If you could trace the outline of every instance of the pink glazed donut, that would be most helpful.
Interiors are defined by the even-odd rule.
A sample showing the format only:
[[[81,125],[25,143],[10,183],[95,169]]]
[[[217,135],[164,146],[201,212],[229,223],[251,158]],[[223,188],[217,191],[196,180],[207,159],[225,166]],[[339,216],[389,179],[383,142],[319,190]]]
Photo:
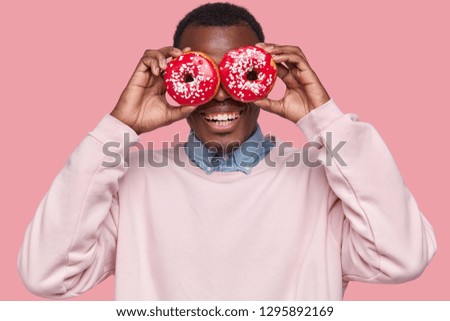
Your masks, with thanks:
[[[229,51],[222,60],[219,67],[220,78],[224,88],[233,99],[244,102],[252,102],[266,97],[273,88],[277,77],[277,68],[276,64],[269,53],[260,48],[253,46],[244,47]]]
[[[212,59],[202,52],[193,51],[184,54],[178,57],[169,63],[164,75],[164,82],[168,93],[175,101],[181,105],[186,105],[195,106],[207,103],[214,98],[220,86],[219,72],[216,64]]]

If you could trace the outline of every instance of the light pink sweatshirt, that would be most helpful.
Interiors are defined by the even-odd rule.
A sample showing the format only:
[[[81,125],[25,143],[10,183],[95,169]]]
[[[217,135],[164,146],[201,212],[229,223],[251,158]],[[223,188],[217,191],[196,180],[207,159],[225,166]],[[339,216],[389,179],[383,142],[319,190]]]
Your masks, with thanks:
[[[101,151],[104,143],[113,141],[122,143],[117,150],[123,153],[123,134],[128,133],[134,143],[139,137],[127,125],[107,114],[73,152],[42,201],[32,222],[28,227],[18,260],[19,272],[26,287],[35,294],[54,299],[73,297],[89,289],[113,273],[116,278],[115,296],[117,300],[341,300],[349,280],[378,283],[397,283],[414,279],[420,275],[437,250],[433,231],[404,182],[392,156],[379,134],[370,124],[359,121],[355,114],[343,114],[332,99],[301,119],[297,124],[309,141],[319,142],[323,148],[309,148],[309,160],[323,159],[323,166],[309,167],[301,162],[295,166],[286,166],[296,157],[301,157],[302,148],[280,148],[282,142],[277,138],[277,146],[247,175],[241,172],[215,172],[209,175],[189,161],[184,149],[169,149],[169,166],[155,167],[144,161],[144,167],[138,167],[138,153],[132,153],[129,162],[130,166],[104,167],[101,162],[112,160]],[[332,133],[331,150],[342,141],[347,141],[338,152],[347,167],[335,159],[326,167],[326,132]],[[161,161],[166,158],[161,150],[153,152],[153,161]]]

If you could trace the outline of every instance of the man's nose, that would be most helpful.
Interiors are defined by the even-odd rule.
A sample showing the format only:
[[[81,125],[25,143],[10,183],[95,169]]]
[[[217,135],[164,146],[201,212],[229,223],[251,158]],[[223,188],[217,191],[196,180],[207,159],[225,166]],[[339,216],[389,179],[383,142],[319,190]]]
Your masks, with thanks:
[[[213,99],[220,102],[225,101],[225,100],[230,98],[229,94],[225,91],[222,85],[223,84],[221,84],[218,91]]]

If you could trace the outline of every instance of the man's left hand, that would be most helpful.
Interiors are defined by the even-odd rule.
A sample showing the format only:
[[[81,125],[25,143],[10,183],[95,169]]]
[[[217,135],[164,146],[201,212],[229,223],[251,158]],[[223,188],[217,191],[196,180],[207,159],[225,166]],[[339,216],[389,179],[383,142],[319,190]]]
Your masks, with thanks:
[[[286,86],[286,91],[283,98],[279,100],[274,100],[267,98],[255,102],[255,104],[265,110],[279,115],[295,123],[297,123],[301,118],[312,110],[326,103],[330,98],[328,94],[315,73],[310,66],[305,56],[299,47],[291,46],[285,46],[268,43],[259,43],[255,45],[261,48],[271,54],[278,67],[278,77],[283,81]]]

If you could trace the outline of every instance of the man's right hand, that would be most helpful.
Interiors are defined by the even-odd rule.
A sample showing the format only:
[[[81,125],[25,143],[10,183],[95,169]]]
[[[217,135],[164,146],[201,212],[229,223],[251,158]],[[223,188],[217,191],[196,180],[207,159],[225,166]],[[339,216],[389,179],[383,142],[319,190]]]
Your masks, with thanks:
[[[193,106],[171,106],[167,101],[165,97],[166,90],[161,72],[167,68],[167,59],[171,57],[175,58],[190,50],[190,48],[185,48],[182,50],[172,47],[165,47],[158,50],[146,50],[127,85],[120,97],[118,102],[111,115],[118,119],[130,127],[138,134],[145,133],[185,118],[197,107]]]

